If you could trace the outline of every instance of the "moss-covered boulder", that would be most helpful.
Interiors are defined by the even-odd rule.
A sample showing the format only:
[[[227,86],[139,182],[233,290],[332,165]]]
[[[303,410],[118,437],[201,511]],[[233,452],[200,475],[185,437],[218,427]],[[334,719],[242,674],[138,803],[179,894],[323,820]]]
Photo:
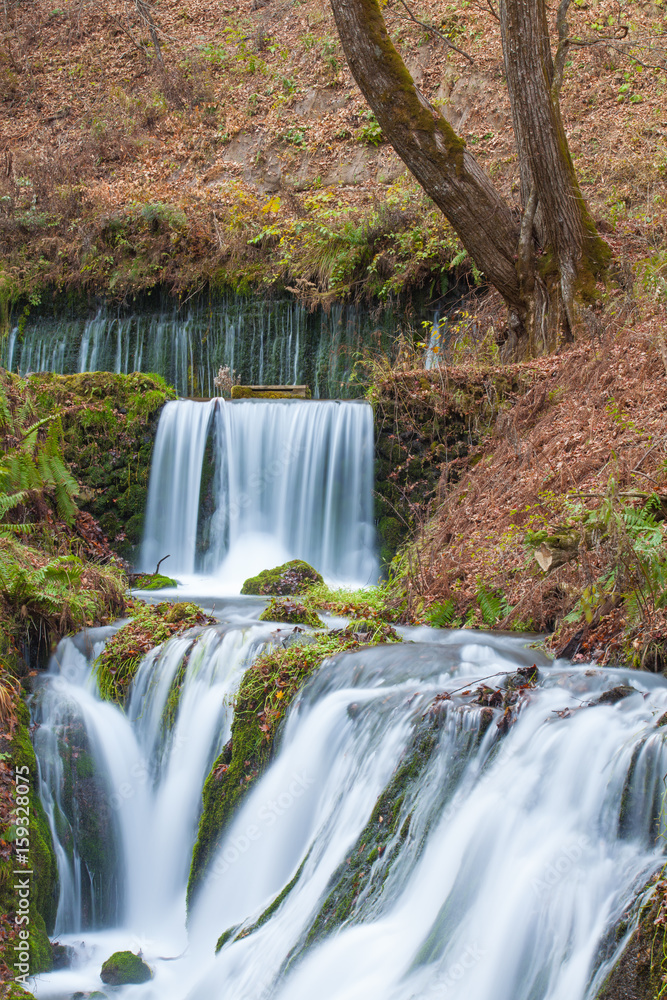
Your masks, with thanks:
[[[124,705],[133,679],[140,663],[146,653],[175,635],[197,626],[216,623],[216,619],[203,613],[200,607],[190,602],[164,602],[154,605],[149,605],[138,602],[134,605],[131,621],[116,632],[95,662],[94,669],[102,698]]]
[[[103,965],[100,975],[103,982],[112,986],[119,986],[133,984],[141,984],[149,981],[152,977],[151,969],[143,960],[141,956],[128,951],[115,952]]]
[[[159,574],[142,574],[130,577],[131,588],[140,590],[150,591],[167,588],[174,588],[178,586],[178,581],[172,578]]]
[[[283,565],[263,571],[256,576],[245,580],[240,594],[266,596],[295,595],[302,594],[315,584],[320,584],[324,582],[322,576],[311,566],[303,560],[291,560]]]
[[[123,375],[106,372],[90,372],[70,375],[39,373],[25,379],[26,393],[33,401],[38,415],[45,416],[57,411],[61,414],[64,457],[82,489],[81,508],[96,517],[115,551],[132,563],[137,553],[142,536],[153,445],[160,414],[165,402],[177,396],[160,376],[137,373]]]
[[[640,894],[635,905],[620,923],[608,944],[610,949],[615,948],[627,931],[630,921],[637,920],[637,926],[629,938],[625,947],[596,996],[596,1000],[656,1000],[664,994],[664,986],[667,973],[667,936],[665,919],[667,915],[667,883],[658,873]]]
[[[260,621],[283,622],[296,625],[301,624],[319,628],[324,625],[318,615],[303,604],[293,600],[282,598],[272,598],[266,608],[259,616]]]
[[[361,641],[355,634],[340,630],[307,635],[311,641],[303,642],[301,636],[296,644],[285,643],[266,650],[253,663],[243,677],[236,700],[230,740],[214,763],[204,785],[202,813],[197,838],[193,852],[187,894],[190,907],[228,825],[247,794],[272,760],[279,728],[286,718],[288,707],[309,676],[327,658],[369,643],[389,641],[379,631]]]

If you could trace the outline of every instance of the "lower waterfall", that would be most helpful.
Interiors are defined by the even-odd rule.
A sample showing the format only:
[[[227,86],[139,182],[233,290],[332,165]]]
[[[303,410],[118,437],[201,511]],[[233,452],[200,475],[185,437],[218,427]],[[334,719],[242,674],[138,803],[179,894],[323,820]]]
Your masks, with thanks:
[[[152,461],[141,568],[150,573],[164,556],[171,556],[164,570],[175,577],[205,574],[229,593],[238,593],[246,577],[294,558],[306,560],[328,580],[359,585],[374,583],[378,575],[373,518],[373,416],[369,404],[349,401],[264,400],[196,402],[187,400],[167,403],[160,419]],[[213,452],[204,463],[209,439]],[[202,482],[203,470],[207,472],[208,484]]]
[[[97,700],[83,639],[64,640],[39,695],[38,749],[46,806],[72,877],[62,881],[58,937],[76,953],[72,968],[41,976],[32,985],[39,1000],[66,1000],[76,991],[99,989],[100,964],[117,948],[139,949],[156,974],[150,982],[113,991],[127,1000],[393,1000],[444,997],[465,1000],[591,1000],[633,928],[628,906],[664,858],[663,780],[667,759],[660,719],[667,708],[667,684],[661,676],[548,661],[538,653],[539,681],[526,694],[511,725],[500,708],[483,707],[472,697],[490,677],[494,686],[536,659],[524,638],[406,628],[404,644],[359,649],[325,661],[291,707],[276,758],[241,806],[215,854],[185,926],[185,883],[204,775],[229,730],[229,704],[243,668],[270,638],[270,627],[237,622],[173,640],[144,658],[134,682],[127,713]],[[57,794],[49,784],[64,704],[84,722],[96,773],[115,819],[107,831],[115,877],[116,911],[87,932],[77,914],[74,872],[85,869],[75,815],[68,848]],[[177,708],[165,716],[170,690],[182,667],[185,672]],[[618,700],[600,695],[621,683],[636,689]]]

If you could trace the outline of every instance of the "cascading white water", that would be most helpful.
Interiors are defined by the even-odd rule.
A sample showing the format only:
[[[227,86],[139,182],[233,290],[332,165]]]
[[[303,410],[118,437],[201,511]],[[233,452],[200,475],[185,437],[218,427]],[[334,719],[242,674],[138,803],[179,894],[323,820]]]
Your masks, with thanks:
[[[153,571],[159,560],[168,556],[170,560],[166,571],[192,575],[195,568],[196,547],[202,468],[211,419],[218,405],[215,399],[201,404],[190,400],[167,402],[161,414],[153,452],[146,515],[146,527],[142,551],[142,566],[148,572]]]
[[[74,989],[95,989],[100,963],[115,947],[140,947],[156,973],[151,983],[119,991],[122,997],[161,1000],[432,1000],[592,1000],[624,940],[610,946],[610,934],[639,889],[663,859],[662,779],[667,767],[663,730],[656,725],[667,707],[667,683],[651,675],[540,662],[539,686],[525,690],[516,720],[504,736],[503,710],[479,707],[474,697],[483,681],[495,687],[503,675],[532,664],[534,655],[520,640],[461,632],[431,636],[439,641],[362,649],[325,663],[291,709],[277,758],[237,813],[211,863],[191,913],[187,949],[176,952],[177,928],[166,921],[167,910],[128,910],[128,924],[109,937],[88,936],[79,968],[42,977],[34,989],[40,1000],[62,1000]],[[162,689],[173,672],[146,661],[133,696],[145,707],[134,723],[155,734]],[[178,808],[164,765],[156,771],[156,796],[164,788],[166,812],[158,822],[135,810],[134,842],[148,844],[142,864],[149,864],[151,838],[162,835]],[[609,704],[597,702],[601,693],[623,682],[638,692]],[[216,957],[216,941],[225,932],[225,942]],[[140,893],[156,891],[145,881]]]
[[[370,405],[358,402],[288,400],[227,402],[220,400],[204,404],[186,401],[168,403],[161,416],[152,463],[142,560],[144,570],[153,571],[159,559],[169,554],[168,573],[188,576],[197,568],[215,579],[229,593],[238,593],[244,580],[260,570],[297,558],[306,560],[329,580],[363,585],[375,582],[378,573],[373,522],[373,420]],[[213,512],[206,530],[207,545],[197,554],[197,526],[200,507],[201,471],[211,418],[213,422],[215,479],[212,492]]]
[[[55,933],[79,932],[86,927],[124,925],[149,934],[174,924],[182,929],[187,878],[201,802],[201,789],[208,770],[230,734],[232,699],[247,663],[269,642],[270,625],[217,626],[176,637],[146,655],[137,672],[126,712],[99,700],[90,666],[115,628],[100,629],[96,643],[86,642],[86,635],[61,642],[40,690],[35,715],[39,725],[35,746],[40,764],[42,798],[54,837],[60,877],[60,894]],[[89,788],[94,773],[97,787]],[[71,802],[63,801],[67,789]]]
[[[389,306],[378,319],[375,312],[352,306],[336,305],[313,313],[296,301],[228,295],[211,302],[193,300],[175,307],[172,300],[159,303],[154,311],[127,312],[105,304],[90,318],[60,316],[30,318],[23,328],[14,327],[7,338],[0,340],[0,366],[21,373],[44,371],[67,373],[99,370],[120,373],[144,372],[161,374],[181,395],[207,397],[214,394],[214,379],[220,365],[229,365],[245,384],[309,384],[316,398],[331,398],[347,394],[355,356],[366,346],[390,348],[394,337],[405,325],[405,317],[396,315]]]

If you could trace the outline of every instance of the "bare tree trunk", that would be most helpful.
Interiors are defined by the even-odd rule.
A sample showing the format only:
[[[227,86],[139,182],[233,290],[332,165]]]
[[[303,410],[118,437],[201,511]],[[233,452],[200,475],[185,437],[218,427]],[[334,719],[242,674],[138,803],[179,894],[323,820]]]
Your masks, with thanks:
[[[596,278],[604,274],[610,259],[609,247],[599,237],[579,188],[560,112],[559,99],[560,82],[555,73],[550,44],[545,0],[500,0],[500,14],[506,77],[512,111],[513,125],[520,159],[524,207],[527,203],[527,191],[536,190],[539,210],[536,221],[541,244],[548,253],[541,267],[543,279],[558,276],[567,325],[572,333],[578,324],[576,302],[594,294]],[[568,0],[561,4],[564,14]]]
[[[530,355],[555,346],[543,331],[557,327],[564,306],[565,332],[569,335],[577,323],[576,302],[594,290],[596,276],[604,273],[609,259],[609,247],[598,237],[577,183],[558,106],[558,80],[551,53],[544,0],[501,0],[501,17],[507,77],[521,170],[524,217],[520,226],[509,207],[453,128],[418,90],[388,34],[377,0],[330,0],[345,54],[354,78],[376,116],[384,134],[415,177],[451,223],[474,262],[501,294],[509,307],[509,346],[514,356]],[[564,11],[569,0],[560,0]]]

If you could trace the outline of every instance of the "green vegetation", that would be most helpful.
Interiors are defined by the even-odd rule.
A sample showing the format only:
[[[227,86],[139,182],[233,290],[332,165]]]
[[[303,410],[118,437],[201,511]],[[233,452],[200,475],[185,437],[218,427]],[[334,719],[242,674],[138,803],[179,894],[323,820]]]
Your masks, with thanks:
[[[47,557],[42,551],[8,538],[0,538],[0,629],[9,645],[15,648],[26,643],[37,659],[50,654],[52,642],[69,632],[78,631],[88,626],[107,623],[122,614],[125,608],[126,579],[122,571],[113,565],[102,567],[74,555]]]
[[[140,590],[149,591],[168,588],[174,588],[178,586],[178,582],[175,579],[159,574],[144,574],[133,578],[131,582],[132,588]]]
[[[635,927],[618,961],[612,969],[596,996],[595,1000],[624,1000],[630,995],[643,1000],[661,1000],[665,993],[665,976],[667,972],[667,935],[665,931],[667,911],[667,883],[664,879],[665,873],[664,869],[652,877],[643,890],[639,892],[631,912],[624,914],[616,929],[616,941],[620,942],[631,926]]]
[[[103,965],[100,974],[102,981],[112,986],[120,986],[132,984],[141,984],[149,981],[152,977],[151,969],[140,956],[128,951],[114,953]]]
[[[270,569],[264,570],[256,576],[245,581],[241,590],[241,594],[266,596],[273,595],[301,595],[314,583],[323,583],[322,576],[303,560],[293,560],[280,566]]]
[[[222,200],[213,214],[204,206],[187,205],[187,212],[178,204],[147,201],[131,204],[110,215],[100,209],[92,218],[80,207],[81,226],[71,236],[66,218],[57,212],[44,214],[44,224],[55,244],[67,238],[68,254],[24,258],[21,271],[0,270],[0,307],[4,301],[5,324],[27,304],[39,305],[48,291],[66,286],[85,295],[90,288],[109,299],[124,299],[158,288],[179,292],[195,287],[215,291],[230,289],[241,292],[292,289],[311,305],[339,300],[387,299],[417,291],[447,290],[448,268],[462,248],[452,229],[413,181],[403,178],[383,192],[382,201],[358,206],[317,185],[303,195],[264,198],[236,181],[226,181],[221,190]],[[289,128],[275,141],[298,154],[308,139],[303,128]],[[384,140],[378,124],[370,117],[358,132],[357,140],[373,147]],[[18,259],[19,247],[11,247],[8,260]],[[298,201],[300,210],[295,214],[292,206]],[[28,245],[37,250],[38,238]]]
[[[96,517],[115,551],[131,560],[142,537],[152,447],[161,409],[167,400],[175,398],[175,394],[160,376],[136,374],[126,376],[100,372],[75,375],[36,374],[22,380],[10,375],[11,385],[30,400],[39,417],[59,412],[62,431],[62,452],[67,465],[81,488],[81,508]]]
[[[204,614],[197,605],[190,603],[172,603],[164,602],[156,605],[134,604],[131,621],[118,630],[105,646],[103,651],[95,662],[94,669],[101,697],[123,706],[136,671],[145,654],[174,635],[182,633],[196,626],[215,623],[216,619]]]
[[[301,624],[319,628],[323,627],[323,623],[317,614],[309,609],[303,604],[296,601],[284,598],[280,599],[273,597],[260,615],[259,621],[284,622],[297,625]]]
[[[314,670],[327,658],[363,645],[392,640],[379,633],[376,639],[364,634],[362,638],[351,629],[319,634],[316,638],[296,636],[296,642],[288,646],[268,649],[259,656],[244,675],[236,700],[231,739],[213,765],[204,785],[202,814],[192,860],[188,885],[188,906],[192,905],[194,897],[229,822],[250,788],[265,770],[275,753],[280,726],[294,697]]]
[[[323,583],[311,586],[300,598],[308,609],[314,611],[324,611],[336,616],[348,618],[358,622],[369,622],[374,625],[394,624],[405,619],[407,611],[399,589],[393,587],[391,583],[355,590],[342,588],[332,589]]]

